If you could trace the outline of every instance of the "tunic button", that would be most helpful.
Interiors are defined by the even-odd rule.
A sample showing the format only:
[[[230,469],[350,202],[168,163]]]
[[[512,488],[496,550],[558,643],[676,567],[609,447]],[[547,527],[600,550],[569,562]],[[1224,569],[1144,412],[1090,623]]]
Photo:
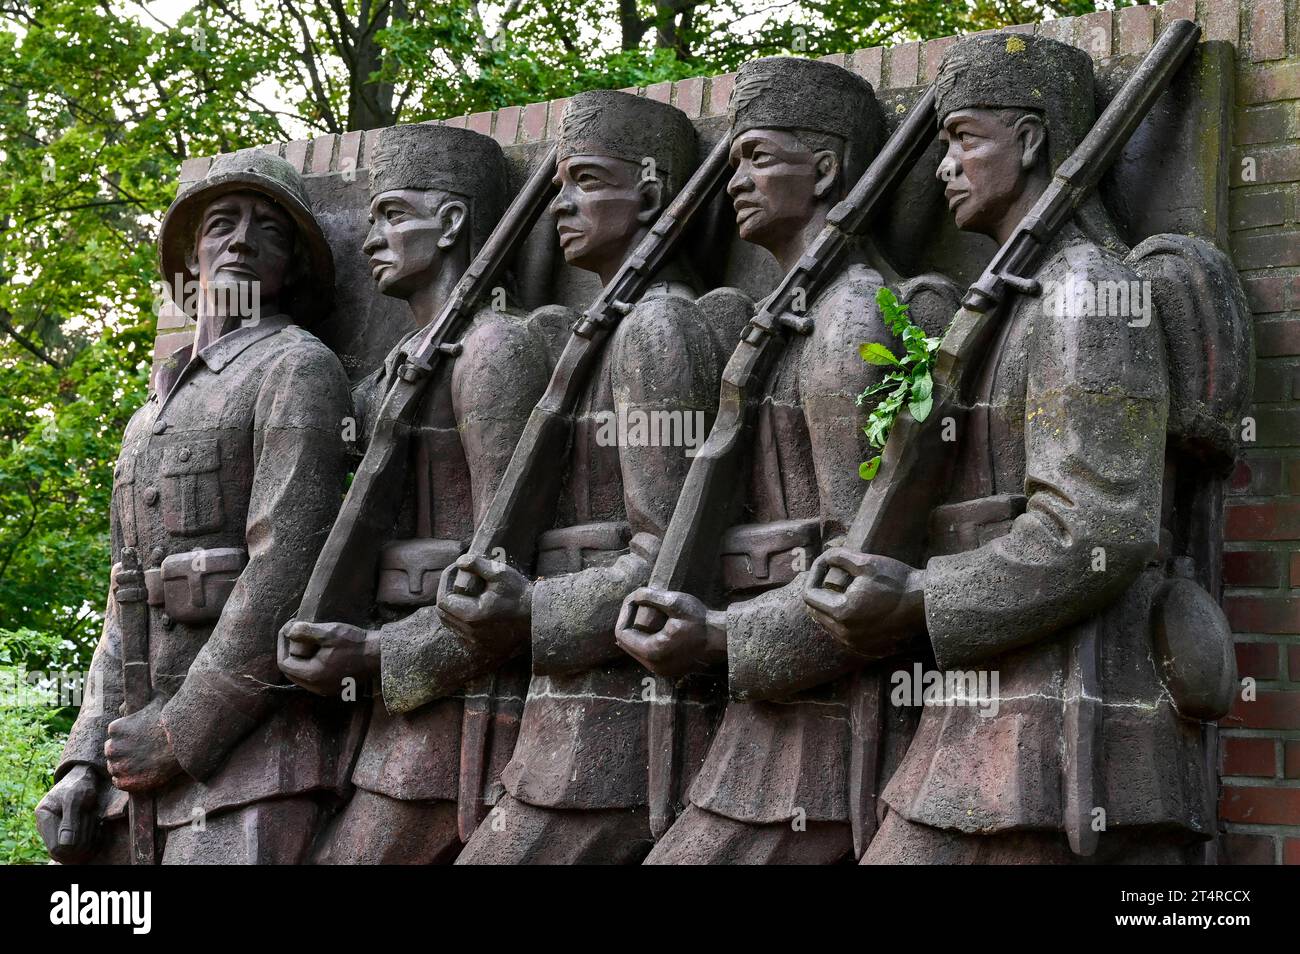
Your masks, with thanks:
[[[184,447],[179,450],[178,456],[181,461],[188,461],[191,457],[191,452],[188,447]]]
[[[153,426],[153,433],[156,435],[160,435],[165,432],[168,426],[166,422],[159,420]]]
[[[154,506],[157,502],[159,498],[159,492],[157,488],[153,487],[147,487],[143,492],[143,499],[146,505],[150,506]]]
[[[161,617],[161,623],[164,628],[171,629],[174,624],[173,619],[167,613],[163,613]]]
[[[159,563],[165,558],[165,551],[160,547],[156,547],[151,550],[150,559],[152,563]]]

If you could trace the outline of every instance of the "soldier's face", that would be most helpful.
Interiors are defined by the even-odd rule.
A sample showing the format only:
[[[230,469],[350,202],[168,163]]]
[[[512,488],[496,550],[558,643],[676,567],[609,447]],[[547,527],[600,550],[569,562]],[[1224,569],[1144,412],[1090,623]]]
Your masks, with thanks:
[[[277,301],[285,283],[294,250],[295,229],[291,218],[276,202],[254,192],[235,192],[216,198],[205,208],[200,218],[190,267],[199,277],[201,286],[253,284],[254,298],[264,307]]]
[[[641,228],[652,223],[659,210],[661,193],[658,182],[644,179],[641,166],[625,160],[595,155],[574,155],[559,162],[554,183],[560,190],[548,208],[555,219],[560,245],[567,262],[579,268],[598,272],[611,261],[621,261],[630,250],[630,244]]]
[[[466,203],[436,191],[414,190],[393,190],[376,195],[371,201],[369,215],[370,229],[362,248],[368,257],[372,275],[382,293],[399,298],[409,298],[419,289],[434,281],[443,266],[446,251],[454,245],[465,222],[468,210]]]
[[[1030,122],[1008,122],[1004,112],[987,109],[967,109],[952,112],[945,117],[940,136],[946,144],[946,153],[935,174],[945,183],[945,196],[958,228],[994,236],[1024,193],[1041,147],[1042,127]]]
[[[791,235],[799,233],[811,218],[818,201],[825,192],[828,171],[833,181],[835,157],[829,150],[814,151],[806,146],[790,130],[754,129],[743,133],[732,140],[730,162],[735,171],[727,187],[735,209],[739,236],[745,240],[766,247],[784,242]]]

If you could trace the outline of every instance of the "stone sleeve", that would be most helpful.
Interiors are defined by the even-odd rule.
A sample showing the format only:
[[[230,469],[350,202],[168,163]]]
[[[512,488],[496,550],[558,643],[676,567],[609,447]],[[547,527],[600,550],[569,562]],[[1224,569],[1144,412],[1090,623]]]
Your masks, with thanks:
[[[451,388],[453,407],[468,465],[476,526],[485,512],[507,468],[531,412],[545,390],[550,376],[550,361],[522,320],[488,311],[481,313],[463,342],[463,352],[454,365]]]
[[[597,567],[537,581],[533,588],[531,636],[534,674],[558,676],[590,669],[626,658],[613,636],[623,598],[648,581],[659,540],[648,534],[638,534],[631,542],[631,552],[623,555],[610,567]]]
[[[857,266],[844,281],[836,283],[813,305],[814,331],[802,354],[799,366],[800,391],[816,475],[823,540],[843,534],[855,515],[868,484],[859,477],[859,464],[874,454],[863,432],[866,410],[857,404],[858,395],[881,378],[885,370],[861,360],[859,349],[864,342],[882,342],[898,353],[902,346],[884,324],[874,297],[881,286],[877,273]]]
[[[869,452],[856,399],[863,390],[880,377],[881,370],[862,361],[857,350],[864,341],[890,342],[875,301],[880,276],[867,269],[856,266],[813,304],[814,330],[799,360],[800,392],[812,450],[824,540],[843,533],[853,518],[865,488],[857,469]],[[796,692],[829,682],[863,665],[865,659],[841,646],[806,611],[803,595],[807,579],[806,571],[784,586],[727,608],[729,682],[731,694],[740,699],[781,699]]]
[[[392,715],[408,713],[434,700],[452,695],[471,680],[498,668],[514,652],[494,650],[463,638],[443,624],[435,606],[419,607],[407,617],[384,625],[381,630],[380,685],[385,708]]]
[[[806,612],[803,595],[808,575],[805,571],[789,583],[746,601],[731,604],[726,611],[729,692],[735,698],[743,700],[779,700],[804,690],[830,682],[862,666],[867,660],[839,644]]]
[[[616,414],[630,425],[619,450],[627,518],[635,532],[649,532],[662,539],[673,512],[692,459],[687,456],[686,438],[692,435],[700,446],[715,415],[722,370],[717,347],[695,302],[673,294],[643,300],[619,325],[612,342],[611,381]],[[640,436],[635,432],[638,422],[645,424]]]
[[[120,708],[124,701],[123,670],[121,655],[121,636],[116,602],[110,594],[107,602],[103,631],[92,659],[87,688],[76,720],[70,732],[55,773],[56,782],[79,763],[96,767],[103,778],[107,777],[104,749],[108,725],[120,715]]]
[[[939,668],[954,668],[996,656],[1050,636],[1101,609],[1125,590],[1157,549],[1168,394],[1162,335],[1155,314],[1144,327],[1131,326],[1127,317],[1095,315],[1083,295],[1103,282],[1136,280],[1136,275],[1119,264],[1095,257],[1070,264],[1075,294],[1067,297],[1059,315],[1037,315],[1028,343],[1028,378],[1024,418],[1026,511],[1006,534],[974,550],[928,561],[924,597],[928,632]],[[1052,297],[1046,284],[1043,298],[1020,304],[1042,310]]]

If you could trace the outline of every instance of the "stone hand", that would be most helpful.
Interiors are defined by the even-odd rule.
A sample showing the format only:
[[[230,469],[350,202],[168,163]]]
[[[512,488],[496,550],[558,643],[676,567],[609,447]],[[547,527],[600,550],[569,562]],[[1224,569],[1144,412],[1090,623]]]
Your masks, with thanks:
[[[160,787],[182,771],[161,721],[162,701],[156,700],[148,706],[133,714],[115,720],[108,725],[105,752],[110,779],[117,788],[127,791],[145,791]]]
[[[679,678],[692,672],[703,671],[726,663],[726,642],[725,613],[709,611],[701,601],[689,594],[641,587],[624,599],[615,631],[615,638],[619,646],[651,672],[669,678]],[[651,632],[641,627],[649,623]]]
[[[92,855],[99,827],[97,812],[99,793],[99,776],[91,766],[82,764],[74,767],[58,781],[36,807],[37,827],[51,857],[60,863],[73,864],[84,862]]]
[[[294,683],[316,694],[325,696],[342,692],[344,679],[357,680],[371,676],[378,671],[380,654],[380,633],[343,623],[314,623],[303,621],[289,621],[280,632],[278,662],[281,671]]]
[[[447,626],[465,638],[481,644],[512,644],[527,635],[531,620],[532,582],[509,564],[466,554],[446,569],[441,579],[437,610]],[[470,580],[472,585],[461,592],[457,592],[457,578]]]
[[[839,641],[856,652],[875,658],[883,658],[903,650],[917,634],[924,632],[924,572],[887,557],[860,553],[842,548],[831,548],[813,563],[804,597],[806,607],[813,618]],[[825,586],[827,571],[833,567],[842,570],[851,579],[843,593]]]

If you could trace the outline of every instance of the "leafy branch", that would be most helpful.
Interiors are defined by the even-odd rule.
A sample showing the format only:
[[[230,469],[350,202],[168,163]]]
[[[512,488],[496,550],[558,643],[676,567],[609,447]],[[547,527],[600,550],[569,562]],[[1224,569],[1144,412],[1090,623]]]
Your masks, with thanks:
[[[933,384],[932,371],[941,339],[926,336],[924,329],[912,323],[908,315],[909,306],[901,303],[889,288],[882,287],[877,294],[876,301],[891,332],[902,340],[905,350],[903,357],[896,356],[886,345],[876,342],[863,343],[859,348],[860,357],[871,365],[888,368],[882,379],[865,390],[856,398],[859,407],[870,397],[888,391],[887,395],[876,403],[863,429],[872,448],[883,449],[895,420],[904,405],[917,421],[922,421],[930,414],[933,404]],[[874,479],[882,459],[879,454],[859,466],[859,476],[865,480]]]

